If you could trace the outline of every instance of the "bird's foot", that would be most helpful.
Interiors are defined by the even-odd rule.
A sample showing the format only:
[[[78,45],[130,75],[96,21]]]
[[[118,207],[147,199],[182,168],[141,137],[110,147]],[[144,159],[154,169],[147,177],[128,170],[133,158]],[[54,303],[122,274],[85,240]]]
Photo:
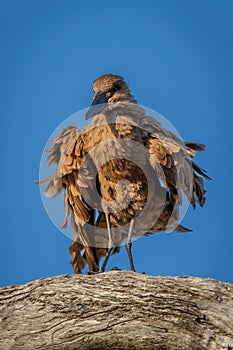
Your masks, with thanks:
[[[121,271],[121,269],[116,266],[115,266],[110,270],[113,271]]]
[[[95,275],[100,273],[103,271],[98,270],[100,271],[87,271],[87,275]]]

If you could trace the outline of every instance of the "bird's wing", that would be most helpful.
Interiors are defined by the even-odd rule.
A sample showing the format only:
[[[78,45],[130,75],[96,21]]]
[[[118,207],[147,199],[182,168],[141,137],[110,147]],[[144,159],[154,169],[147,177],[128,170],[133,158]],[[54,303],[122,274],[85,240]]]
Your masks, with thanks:
[[[195,156],[195,151],[203,150],[205,146],[201,144],[191,143],[185,143],[170,131],[163,128],[160,123],[150,117],[145,117],[143,120],[142,127],[149,132],[145,143],[150,153],[150,162],[157,172],[162,182],[169,190],[172,201],[181,205],[182,197],[182,192],[186,195],[192,205],[195,207],[197,201],[202,206],[205,201],[205,192],[203,178],[209,179],[204,170],[203,170],[190,159]]]
[[[52,197],[60,193],[61,193],[64,188],[64,196],[65,216],[62,228],[66,227],[68,215],[71,215],[71,222],[74,233],[74,239],[71,245],[70,251],[71,253],[71,262],[76,272],[80,272],[83,268],[85,259],[80,259],[80,248],[82,245],[85,249],[85,257],[91,271],[98,271],[98,260],[95,253],[95,245],[92,227],[94,223],[95,211],[82,197],[81,189],[82,185],[88,177],[88,173],[86,173],[84,167],[80,172],[80,166],[83,161],[83,156],[82,152],[83,148],[83,141],[81,132],[75,127],[70,126],[66,128],[52,141],[54,145],[46,150],[49,154],[47,157],[48,165],[57,165],[56,170],[48,179],[38,182],[40,184],[48,182],[47,186],[44,193],[47,197]],[[76,244],[78,242],[81,244]]]

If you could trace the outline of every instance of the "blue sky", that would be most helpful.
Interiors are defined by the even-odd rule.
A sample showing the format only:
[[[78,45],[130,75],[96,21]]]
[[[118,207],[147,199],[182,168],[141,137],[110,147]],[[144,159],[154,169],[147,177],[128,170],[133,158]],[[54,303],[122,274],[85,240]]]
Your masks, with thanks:
[[[189,275],[213,278],[233,283],[233,231],[231,222],[232,214],[232,173],[233,169],[231,150],[233,106],[233,2],[229,0],[220,1],[210,0],[188,0],[122,1],[113,2],[105,1],[26,1],[0,0],[1,73],[1,181],[1,218],[0,285],[19,284],[39,278],[72,272],[68,250],[70,241],[53,226],[43,207],[38,186],[33,183],[38,177],[41,154],[49,136],[62,121],[72,114],[89,105],[92,97],[92,81],[101,74],[114,73],[124,76],[137,100],[142,104],[158,111],[174,125],[185,140],[207,143],[208,149],[197,157],[198,162],[214,180],[207,184],[207,202],[204,208],[190,209],[183,221],[184,225],[194,230],[191,234],[163,233],[141,238],[134,243],[133,252],[137,271],[155,275]],[[108,266],[129,267],[124,247],[121,253],[113,258]]]

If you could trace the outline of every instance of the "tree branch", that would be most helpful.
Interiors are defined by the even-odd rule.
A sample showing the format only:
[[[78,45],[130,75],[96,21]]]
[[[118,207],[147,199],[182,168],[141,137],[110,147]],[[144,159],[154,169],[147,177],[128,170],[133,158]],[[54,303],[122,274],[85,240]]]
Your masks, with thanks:
[[[191,349],[195,350],[208,349],[233,349],[233,285],[210,279],[205,279],[190,277],[156,277],[125,271],[112,271],[90,276],[86,275],[65,275],[49,278],[40,279],[24,285],[6,287],[0,289],[0,348],[5,350],[56,349],[72,350],[77,349],[165,349],[174,350]]]

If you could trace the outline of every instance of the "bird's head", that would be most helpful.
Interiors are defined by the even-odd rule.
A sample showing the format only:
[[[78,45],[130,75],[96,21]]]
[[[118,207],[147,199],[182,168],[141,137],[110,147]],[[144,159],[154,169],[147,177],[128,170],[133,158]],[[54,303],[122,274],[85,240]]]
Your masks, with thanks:
[[[107,103],[127,102],[132,103],[136,103],[135,99],[133,98],[127,85],[122,77],[117,75],[110,74],[106,74],[96,79],[93,83],[93,87],[94,95],[92,99],[92,103],[89,109],[86,114],[86,119],[87,119],[101,112],[104,108]]]

